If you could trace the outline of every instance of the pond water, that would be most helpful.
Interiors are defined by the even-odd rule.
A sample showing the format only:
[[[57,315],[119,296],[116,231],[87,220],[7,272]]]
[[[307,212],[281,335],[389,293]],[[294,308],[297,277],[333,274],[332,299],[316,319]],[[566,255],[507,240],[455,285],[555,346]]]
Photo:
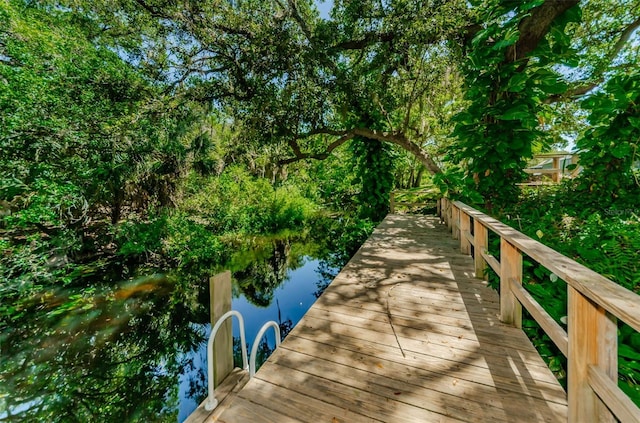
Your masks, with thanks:
[[[28,421],[83,422],[89,421],[112,422],[182,422],[206,396],[206,340],[210,329],[208,280],[187,275],[153,273],[120,281],[101,281],[82,288],[43,291],[26,312],[16,316],[12,322],[3,322],[0,334],[0,422]],[[262,324],[269,320],[278,321],[285,335],[298,321],[336,274],[346,259],[312,243],[287,239],[274,239],[255,250],[237,254],[226,267],[232,269],[233,281],[232,309],[240,311],[245,318],[247,341],[252,342]],[[269,332],[259,349],[258,362],[266,358],[274,346],[273,333]],[[234,335],[239,334],[234,323]]]
[[[329,269],[322,261],[308,257],[304,257],[302,266],[296,269],[288,269],[285,279],[273,292],[273,301],[265,307],[254,304],[245,296],[241,294],[232,298],[232,310],[237,310],[242,314],[245,321],[245,328],[248,350],[251,351],[251,345],[262,325],[266,322],[272,320],[278,323],[283,337],[302,317],[315,301],[321,292],[326,280],[327,272],[336,269]],[[206,352],[206,343],[203,344],[189,355],[194,364],[190,371],[186,371],[180,377],[179,408],[178,421],[182,422],[194,411],[198,404],[197,399],[189,393],[194,380],[205,380],[205,374],[207,367]],[[273,331],[269,330],[266,334],[260,350],[261,353],[257,365],[261,364],[261,359],[265,359],[275,347],[275,340]],[[239,328],[235,319],[233,319],[233,329],[234,343],[237,347],[239,340]],[[211,326],[207,324],[202,326],[203,333],[209,334]],[[236,355],[240,354],[239,348],[235,348]]]

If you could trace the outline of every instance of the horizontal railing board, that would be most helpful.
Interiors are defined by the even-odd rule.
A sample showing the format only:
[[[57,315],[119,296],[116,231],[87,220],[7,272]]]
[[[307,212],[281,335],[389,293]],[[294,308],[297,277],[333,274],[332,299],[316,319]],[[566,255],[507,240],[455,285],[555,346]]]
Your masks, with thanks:
[[[524,169],[524,172],[530,174],[553,174],[557,173],[562,172],[562,169],[554,168],[539,168],[541,169],[533,168],[528,168]]]
[[[621,423],[635,423],[640,422],[640,410],[622,390],[608,376],[603,370],[590,364],[588,368],[588,380],[590,385],[595,392]]]
[[[482,251],[481,254],[484,259],[494,271],[499,277],[500,275],[500,264],[498,260],[493,256],[489,254],[486,252]]]
[[[566,358],[568,354],[568,337],[567,333],[538,303],[521,285],[511,280],[510,283],[511,289],[520,302],[542,328],[564,355]]]
[[[531,238],[511,227],[456,200],[453,205],[476,219],[501,237],[506,239],[523,253],[542,265],[568,284],[591,300],[608,310],[612,314],[632,327],[637,331],[640,331],[640,296],[605,277]]]

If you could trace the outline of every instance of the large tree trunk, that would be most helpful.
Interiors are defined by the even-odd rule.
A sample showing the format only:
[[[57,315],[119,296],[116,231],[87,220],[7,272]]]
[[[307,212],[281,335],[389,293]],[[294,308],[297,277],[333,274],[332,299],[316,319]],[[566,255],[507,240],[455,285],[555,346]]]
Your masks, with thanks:
[[[527,58],[530,53],[537,47],[540,41],[548,32],[553,21],[566,11],[579,3],[579,0],[547,0],[540,6],[532,10],[530,15],[522,20],[519,24],[520,37],[517,43],[509,47],[506,52],[505,57],[505,62],[515,62]],[[528,60],[524,60],[523,66]]]
[[[420,167],[416,176],[413,184],[413,188],[417,188],[420,187],[421,182],[423,174],[425,169],[422,167]]]

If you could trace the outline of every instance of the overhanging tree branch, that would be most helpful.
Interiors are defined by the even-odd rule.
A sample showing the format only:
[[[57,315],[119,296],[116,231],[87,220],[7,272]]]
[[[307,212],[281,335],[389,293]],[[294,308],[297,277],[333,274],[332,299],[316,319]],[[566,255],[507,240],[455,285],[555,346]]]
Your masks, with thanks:
[[[375,32],[371,32],[364,35],[361,39],[344,41],[333,46],[329,49],[334,51],[347,50],[358,50],[363,49],[373,44],[379,43],[390,42],[395,38],[396,34],[392,32],[379,33]]]
[[[290,9],[291,14],[294,19],[298,24],[308,41],[312,41],[313,35],[310,29],[307,24],[307,23],[301,15],[299,11],[295,0],[288,0],[288,4]]]
[[[564,98],[573,99],[587,94],[604,82],[604,73],[610,69],[606,66],[602,66],[595,75],[591,76],[592,82],[586,83],[580,82],[563,94],[555,95],[548,98],[544,103],[553,103],[559,101]],[[640,17],[625,27],[625,29],[620,33],[620,37],[612,49],[606,56],[609,64],[616,58],[631,38],[633,34],[640,26]]]
[[[295,157],[281,160],[277,163],[280,165],[290,164],[299,161],[309,159],[323,160],[329,157],[329,156],[334,150],[342,145],[349,140],[355,137],[355,134],[351,133],[347,133],[335,141],[328,145],[324,152],[320,153],[303,153],[300,148],[299,145],[295,139],[289,140],[289,144],[294,152]]]
[[[434,160],[417,144],[409,139],[401,132],[394,132],[373,130],[368,128],[353,128],[349,130],[341,131],[324,128],[319,128],[289,140],[289,144],[293,151],[295,157],[284,159],[278,162],[282,165],[296,162],[301,160],[310,159],[324,160],[337,148],[354,137],[359,136],[366,139],[392,143],[415,155],[418,160],[433,174],[437,174],[442,172],[440,168]],[[341,137],[327,146],[325,150],[321,153],[305,153],[301,151],[297,139],[321,134],[334,135],[341,135]]]

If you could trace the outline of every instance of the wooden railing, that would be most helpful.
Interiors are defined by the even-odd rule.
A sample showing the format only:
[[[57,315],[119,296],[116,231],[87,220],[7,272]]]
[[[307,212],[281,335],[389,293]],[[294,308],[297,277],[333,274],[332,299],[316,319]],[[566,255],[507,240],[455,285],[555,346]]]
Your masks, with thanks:
[[[570,158],[572,164],[577,165],[578,161],[578,155],[570,153],[543,153],[534,155],[534,159],[552,159],[552,167],[547,169],[541,168],[525,168],[524,171],[531,175],[538,174],[551,176],[552,182],[556,183],[560,182],[563,177],[572,177],[576,176],[578,172],[578,168],[571,170],[567,169],[568,164],[561,167],[560,160]]]
[[[486,266],[491,267],[500,278],[500,301],[501,321],[520,328],[522,324],[522,305],[528,311],[567,358],[569,422],[574,423],[599,422],[640,422],[640,410],[617,385],[618,369],[617,318],[640,332],[640,296],[510,227],[460,202],[441,199],[438,203],[438,213],[451,230],[454,238],[459,240],[462,253],[470,254],[473,245],[476,277],[487,279]],[[522,286],[523,253],[552,272],[567,284],[568,292],[567,330],[558,324]],[[500,236],[500,261],[487,251],[489,230]]]

